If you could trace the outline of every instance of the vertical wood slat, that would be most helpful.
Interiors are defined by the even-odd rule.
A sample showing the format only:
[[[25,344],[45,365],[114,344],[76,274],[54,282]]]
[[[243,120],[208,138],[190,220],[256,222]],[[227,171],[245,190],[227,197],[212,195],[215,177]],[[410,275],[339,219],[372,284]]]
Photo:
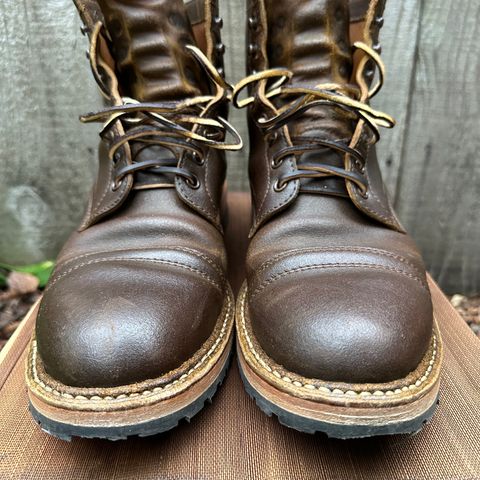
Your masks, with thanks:
[[[246,20],[246,0],[219,0],[220,4],[220,13],[224,18],[224,23],[225,27],[222,32],[223,41],[226,46],[225,64],[227,80],[233,85],[245,76],[246,40],[245,42]],[[249,148],[247,123],[246,118],[246,109],[238,110],[230,108],[229,115],[229,119],[241,135],[244,141],[244,147],[242,151],[238,152],[227,152],[228,169],[227,174],[228,186],[230,190],[239,191],[244,191],[249,190],[248,177],[247,173],[248,165],[248,154]]]
[[[97,126],[81,126],[78,120],[79,113],[88,111],[100,104],[95,84],[91,79],[85,53],[87,42],[79,33],[80,21],[70,0],[51,0],[33,1],[3,0],[0,4],[0,136],[2,143],[0,154],[0,257],[2,261],[14,263],[32,262],[54,257],[69,233],[79,222],[96,167]]]
[[[386,76],[385,83],[378,96],[373,99],[373,106],[392,115],[397,123],[394,129],[388,130],[383,130],[381,140],[377,147],[378,155],[382,170],[383,177],[388,190],[393,198],[396,192],[396,188],[401,168],[403,148],[410,109],[410,91],[414,69],[418,35],[420,24],[420,1],[403,1],[387,0],[384,16],[385,22],[380,35],[380,42],[382,46],[382,58],[386,66]]]
[[[480,289],[480,253],[477,244],[480,238],[479,171],[479,137],[477,131],[480,88],[477,81],[480,65],[478,48],[480,5],[474,0],[460,2],[417,0],[388,0],[381,38],[387,70],[386,86],[375,101],[375,106],[396,116],[399,125],[392,131],[384,134],[378,150],[385,179],[401,218],[418,242],[433,274],[448,291],[475,291]],[[0,135],[3,141],[0,157],[0,259],[11,262],[32,261],[53,256],[78,221],[95,171],[96,126],[83,126],[78,123],[78,114],[100,106],[100,101],[84,55],[87,43],[78,30],[80,23],[70,0],[46,0],[39,2],[4,0],[0,5],[0,100],[2,107],[0,118]],[[227,46],[226,67],[228,80],[235,83],[244,73],[245,45],[245,0],[220,1],[222,14],[225,18],[224,42]],[[248,188],[246,166],[248,146],[243,151],[229,156],[229,185],[232,190]],[[245,112],[231,111],[231,119],[247,140]]]
[[[432,274],[447,292],[478,292],[480,288],[480,138],[478,131],[480,112],[480,50],[477,45],[480,34],[480,4],[474,0],[455,2],[446,1],[396,2],[390,0],[391,8],[396,3],[415,3],[421,5],[418,40],[409,91],[388,92],[380,102],[401,104],[397,96],[410,97],[406,112],[402,112],[403,138],[391,145],[397,153],[389,152],[386,158],[399,158],[394,163],[399,166],[394,173],[387,171],[387,181],[395,186],[395,205],[400,217],[421,248],[426,262]],[[400,79],[401,64],[399,58],[403,53],[399,51],[397,57],[386,58],[389,65],[394,67],[393,76]],[[405,26],[398,37],[404,40]],[[391,149],[385,140],[382,148]],[[387,17],[386,21],[392,24],[394,19]]]

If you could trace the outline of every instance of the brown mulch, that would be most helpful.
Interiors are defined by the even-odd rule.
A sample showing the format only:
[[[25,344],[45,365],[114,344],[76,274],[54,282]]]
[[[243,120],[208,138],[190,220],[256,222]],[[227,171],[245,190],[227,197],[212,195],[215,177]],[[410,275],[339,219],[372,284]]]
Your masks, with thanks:
[[[40,296],[41,292],[38,288],[38,280],[30,274],[14,272],[8,276],[8,285],[5,289],[0,289],[0,351],[12,335],[30,308]],[[476,335],[480,338],[480,296],[468,297],[456,294],[450,298],[451,303],[465,320]]]
[[[476,296],[468,297],[458,294],[451,297],[450,301],[454,307],[457,311],[464,319],[477,336],[480,339],[480,295]]]
[[[0,289],[0,351],[13,334],[23,318],[27,313],[30,308],[40,296],[41,292],[38,288],[38,279],[32,275],[27,273],[11,272],[7,280],[8,283],[6,288]]]

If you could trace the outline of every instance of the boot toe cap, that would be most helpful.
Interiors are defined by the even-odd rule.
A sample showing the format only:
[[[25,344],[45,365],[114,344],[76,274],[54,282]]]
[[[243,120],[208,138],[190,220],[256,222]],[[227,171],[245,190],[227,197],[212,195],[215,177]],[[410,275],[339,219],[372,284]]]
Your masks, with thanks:
[[[209,281],[195,270],[168,263],[158,263],[139,261],[107,261],[100,263],[92,263],[63,276],[57,275],[58,281],[52,282],[42,301],[37,320],[36,335],[39,354],[47,374],[63,384],[75,387],[115,387],[158,377],[175,369],[194,355],[214,331],[224,300],[221,285]]]
[[[403,378],[416,368],[421,361],[430,343],[432,332],[432,306],[428,288],[422,279],[390,270],[357,267],[349,268],[304,269],[279,278],[249,298],[249,310],[253,333],[262,348],[270,358],[290,371],[306,377],[328,381],[352,383],[381,383]]]

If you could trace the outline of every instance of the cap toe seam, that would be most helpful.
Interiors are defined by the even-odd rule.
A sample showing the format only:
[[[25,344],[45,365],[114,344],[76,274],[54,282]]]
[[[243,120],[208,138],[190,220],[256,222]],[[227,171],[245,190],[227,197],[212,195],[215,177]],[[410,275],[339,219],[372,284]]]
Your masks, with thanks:
[[[290,274],[310,270],[316,270],[342,268],[348,268],[371,269],[382,270],[397,273],[414,280],[417,282],[428,292],[428,287],[424,281],[418,276],[397,268],[383,265],[362,263],[325,263],[323,264],[310,264],[288,269],[276,274],[265,280],[254,290],[250,296],[250,300],[263,290],[270,284]]]
[[[146,262],[158,264],[163,264],[177,267],[185,269],[197,274],[221,291],[223,291],[223,287],[205,272],[201,270],[183,263],[159,258],[154,258],[138,257],[134,258],[114,257],[103,257],[86,262],[83,262],[70,268],[52,280],[47,286],[44,291],[44,294],[60,281],[74,271],[87,266],[99,263],[112,261],[113,262],[123,261],[126,262]]]

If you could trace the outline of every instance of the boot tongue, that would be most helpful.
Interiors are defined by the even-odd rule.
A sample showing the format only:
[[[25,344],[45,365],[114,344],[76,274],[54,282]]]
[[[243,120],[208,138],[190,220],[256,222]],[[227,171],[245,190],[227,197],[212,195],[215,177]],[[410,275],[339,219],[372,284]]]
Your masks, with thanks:
[[[187,44],[196,45],[183,0],[97,0],[105,20],[105,26],[112,40],[111,53],[115,61],[122,95],[132,97],[139,101],[170,101],[198,95],[208,89],[204,84],[199,66],[185,48]]]
[[[268,31],[267,50],[270,68],[285,67],[294,73],[288,86],[315,87],[320,84],[329,83],[348,85],[352,70],[352,57],[349,34],[349,9],[347,0],[266,0],[266,6],[268,22]],[[340,108],[320,106],[312,108],[290,123],[289,128],[293,140],[299,136],[336,140],[349,139],[352,134],[351,122]],[[343,165],[340,155],[335,155],[327,162]],[[322,154],[322,163],[325,159]],[[302,161],[308,156],[304,155]]]

